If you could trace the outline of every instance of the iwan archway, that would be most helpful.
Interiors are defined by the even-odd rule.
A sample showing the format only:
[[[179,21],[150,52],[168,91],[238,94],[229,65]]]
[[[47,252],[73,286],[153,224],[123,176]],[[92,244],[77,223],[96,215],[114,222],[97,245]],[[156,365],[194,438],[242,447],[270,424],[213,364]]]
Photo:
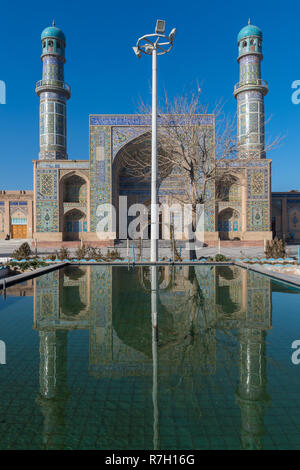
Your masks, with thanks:
[[[117,223],[117,237],[121,239],[124,238],[134,238],[131,233],[132,222],[139,216],[141,222],[136,225],[137,231],[141,233],[141,239],[150,239],[151,215],[151,132],[146,132],[130,141],[119,150],[115,156],[112,166],[112,201],[116,209]],[[163,239],[163,221],[162,204],[167,202],[165,187],[168,183],[169,177],[169,173],[162,170],[159,157],[158,186],[158,203],[160,204],[159,225],[159,239]],[[127,227],[127,236],[121,227],[120,220],[125,209],[127,213],[126,223],[124,223]],[[146,208],[140,212],[139,207],[134,205],[142,205]],[[158,143],[158,154],[161,154]],[[126,198],[122,202],[122,196]]]
[[[136,152],[141,151],[151,154],[151,115],[90,115],[90,231],[95,233],[104,240],[121,239],[127,238],[127,228],[120,234],[119,217],[119,196],[127,196],[128,207],[132,203],[138,203],[149,204],[151,199],[150,182],[150,171],[149,178],[140,179],[132,177],[132,165],[129,164],[129,160],[133,161]],[[160,180],[158,192],[159,203],[169,206],[178,201],[178,195],[184,194],[181,174],[173,168],[171,173]],[[99,206],[103,208],[103,214],[108,220],[112,220],[108,209],[104,208],[111,204],[116,208],[116,223],[107,223],[100,233],[97,227],[99,223]],[[214,117],[210,115],[195,115],[195,125],[214,127]],[[215,209],[211,208],[205,231],[211,232],[211,236],[214,240],[217,235],[215,228]],[[162,238],[169,239],[167,226],[168,222],[162,217]],[[157,124],[162,127],[166,125],[166,118],[162,119],[159,115]],[[130,221],[128,217],[127,226]]]

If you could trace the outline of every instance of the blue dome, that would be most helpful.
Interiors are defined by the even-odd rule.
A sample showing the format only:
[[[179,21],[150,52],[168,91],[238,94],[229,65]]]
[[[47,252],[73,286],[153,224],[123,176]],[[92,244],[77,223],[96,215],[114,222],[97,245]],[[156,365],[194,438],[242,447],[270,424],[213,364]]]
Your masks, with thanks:
[[[55,26],[51,26],[44,29],[41,35],[41,38],[42,40],[49,37],[60,39],[64,41],[65,43],[65,36],[62,30],[61,30]]]
[[[249,24],[248,25],[242,28],[238,35],[238,42],[242,39],[249,36],[257,36],[261,38],[262,38],[262,31],[256,26]]]

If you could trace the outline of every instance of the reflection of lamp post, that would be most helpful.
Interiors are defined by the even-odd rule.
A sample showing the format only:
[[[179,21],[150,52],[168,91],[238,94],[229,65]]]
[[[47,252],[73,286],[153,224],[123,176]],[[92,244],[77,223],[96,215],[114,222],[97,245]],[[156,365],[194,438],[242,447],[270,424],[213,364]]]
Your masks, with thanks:
[[[171,50],[173,46],[173,42],[176,34],[176,30],[174,27],[168,37],[165,34],[165,21],[161,20],[157,20],[156,24],[155,33],[145,35],[138,39],[136,46],[132,48],[139,59],[142,53],[148,55],[152,55],[152,148],[151,157],[152,161],[151,180],[151,262],[157,262],[158,258],[158,218],[157,195],[157,174],[158,170],[157,165],[157,55],[161,55],[165,54]]]
[[[158,299],[157,300],[158,292],[158,284],[157,267],[152,265],[151,270],[151,306],[152,328],[152,348],[153,370],[153,389],[152,393],[153,405],[153,413],[154,417],[153,424],[153,447],[156,451],[159,447],[159,422],[158,399],[157,393],[158,389],[158,315],[157,311]]]
[[[40,392],[36,400],[39,405],[44,416],[43,435],[44,446],[48,449],[55,449],[62,450],[65,446],[65,415],[66,405],[69,394],[67,386],[67,330],[62,330],[48,329],[39,331],[40,341]]]
[[[244,327],[239,329],[239,378],[238,387],[236,393],[236,398],[241,410],[241,423],[242,427],[241,438],[243,450],[256,450],[263,449],[264,445],[264,437],[265,433],[264,420],[265,406],[269,401],[269,397],[266,391],[267,379],[266,354],[266,334],[265,330]]]

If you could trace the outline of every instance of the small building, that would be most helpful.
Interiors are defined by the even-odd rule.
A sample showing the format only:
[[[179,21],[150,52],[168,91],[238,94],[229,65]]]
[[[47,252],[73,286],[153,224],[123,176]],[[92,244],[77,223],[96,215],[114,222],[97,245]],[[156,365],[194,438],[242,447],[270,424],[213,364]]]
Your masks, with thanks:
[[[10,191],[0,190],[0,239],[5,239],[8,235],[12,238],[19,238],[21,239],[32,238],[33,234],[33,191],[22,190],[18,191]]]
[[[272,229],[273,235],[284,239],[289,242],[300,242],[300,192],[296,190],[292,190],[288,192],[276,192],[272,193]]]

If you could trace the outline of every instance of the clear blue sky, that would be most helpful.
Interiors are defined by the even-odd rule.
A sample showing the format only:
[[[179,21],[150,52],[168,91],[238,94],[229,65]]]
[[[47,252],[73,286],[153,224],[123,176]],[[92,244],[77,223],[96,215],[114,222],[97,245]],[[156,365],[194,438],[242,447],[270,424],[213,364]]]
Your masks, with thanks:
[[[88,115],[94,113],[135,113],[139,96],[148,101],[150,97],[151,58],[136,59],[131,49],[140,35],[153,31],[156,18],[166,19],[168,30],[177,27],[178,33],[173,51],[159,60],[159,88],[161,92],[165,88],[170,96],[178,95],[199,81],[203,90],[203,101],[213,104],[221,99],[225,100],[227,112],[235,113],[235,100],[232,94],[233,86],[238,80],[237,48],[236,35],[251,17],[251,22],[262,29],[264,35],[263,48],[262,77],[269,82],[270,91],[265,99],[266,117],[273,116],[266,130],[271,137],[280,133],[286,136],[281,146],[269,154],[273,161],[272,191],[300,189],[300,160],[299,151],[300,129],[300,105],[293,105],[291,101],[291,83],[300,78],[300,43],[299,30],[300,2],[257,1],[245,2],[238,1],[154,0],[147,2],[133,0],[108,2],[90,0],[86,2],[76,1],[37,2],[17,0],[13,2],[2,2],[1,9],[0,48],[0,79],[7,83],[7,105],[0,105],[0,189],[32,189],[32,160],[38,158],[38,97],[34,94],[35,82],[40,79],[42,71],[40,57],[41,50],[40,33],[55,17],[56,25],[64,31],[67,39],[65,79],[72,87],[72,96],[68,104],[68,148],[69,158],[88,158]]]

